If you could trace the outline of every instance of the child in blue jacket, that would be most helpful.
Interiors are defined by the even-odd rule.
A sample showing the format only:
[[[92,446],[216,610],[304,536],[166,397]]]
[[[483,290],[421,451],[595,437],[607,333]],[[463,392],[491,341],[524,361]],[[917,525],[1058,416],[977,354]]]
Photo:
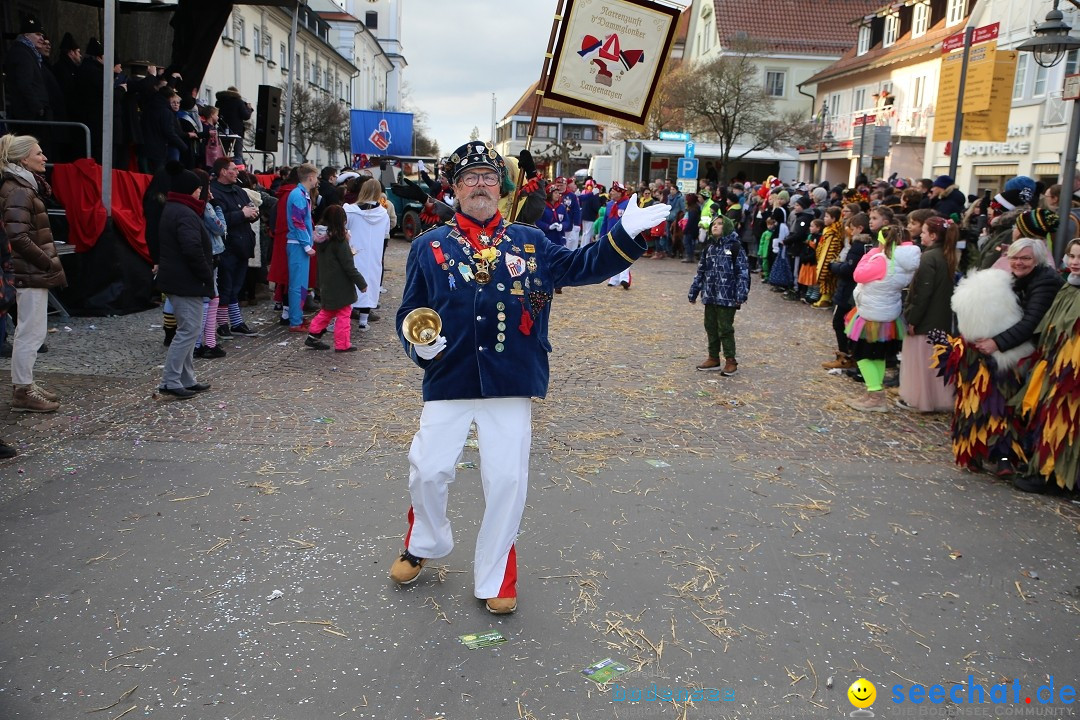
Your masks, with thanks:
[[[723,376],[735,375],[737,368],[734,322],[735,313],[747,299],[749,288],[749,266],[747,257],[730,218],[722,215],[714,220],[702,251],[697,273],[688,294],[689,303],[695,304],[699,293],[705,306],[704,322],[708,341],[708,358],[696,368],[703,371],[720,371]],[[726,361],[722,367],[719,358],[722,350]]]

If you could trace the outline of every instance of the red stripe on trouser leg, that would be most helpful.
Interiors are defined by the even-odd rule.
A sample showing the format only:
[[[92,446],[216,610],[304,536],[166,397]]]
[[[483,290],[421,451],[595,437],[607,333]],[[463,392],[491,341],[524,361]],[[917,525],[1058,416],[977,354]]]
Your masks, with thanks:
[[[517,577],[516,562],[516,552],[515,545],[512,545],[508,553],[505,571],[503,581],[497,597],[503,598],[516,597],[516,581]]]
[[[408,550],[409,543],[414,525],[414,515],[413,508],[411,504],[407,514],[408,528],[404,541],[405,548]]]

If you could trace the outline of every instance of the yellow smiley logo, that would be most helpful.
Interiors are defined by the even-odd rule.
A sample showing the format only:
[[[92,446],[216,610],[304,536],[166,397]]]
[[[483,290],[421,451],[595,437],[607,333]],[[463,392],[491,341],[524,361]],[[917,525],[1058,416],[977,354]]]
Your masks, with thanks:
[[[876,688],[870,681],[860,678],[851,685],[848,690],[848,697],[851,704],[857,708],[864,709],[870,707],[874,702],[876,698]]]

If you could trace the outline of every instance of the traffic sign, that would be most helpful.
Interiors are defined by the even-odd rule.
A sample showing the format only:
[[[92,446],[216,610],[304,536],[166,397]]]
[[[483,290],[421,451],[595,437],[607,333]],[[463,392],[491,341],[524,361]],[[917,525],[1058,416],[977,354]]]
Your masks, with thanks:
[[[1076,100],[1080,99],[1080,74],[1065,75],[1062,101],[1071,100]]]
[[[688,132],[665,131],[660,131],[658,135],[660,140],[690,141],[691,136]]]
[[[973,32],[972,41],[972,45],[997,39],[999,35],[1000,27],[1000,22],[996,22],[988,25],[976,28]],[[942,41],[942,52],[947,53],[963,47],[965,31],[963,30],[947,37]]]
[[[678,159],[677,174],[677,179],[696,179],[698,175],[698,160],[694,158],[683,157]]]
[[[687,158],[694,158],[695,144],[696,143],[688,141],[685,146],[685,151],[684,156]]]

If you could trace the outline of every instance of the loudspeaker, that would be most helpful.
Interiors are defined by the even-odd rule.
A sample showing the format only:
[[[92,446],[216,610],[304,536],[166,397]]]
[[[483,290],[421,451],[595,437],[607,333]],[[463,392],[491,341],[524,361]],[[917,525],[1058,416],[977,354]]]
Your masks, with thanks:
[[[278,148],[279,132],[279,124],[281,120],[281,88],[267,85],[259,85],[257,113],[255,128],[255,148],[267,152],[276,152]]]

